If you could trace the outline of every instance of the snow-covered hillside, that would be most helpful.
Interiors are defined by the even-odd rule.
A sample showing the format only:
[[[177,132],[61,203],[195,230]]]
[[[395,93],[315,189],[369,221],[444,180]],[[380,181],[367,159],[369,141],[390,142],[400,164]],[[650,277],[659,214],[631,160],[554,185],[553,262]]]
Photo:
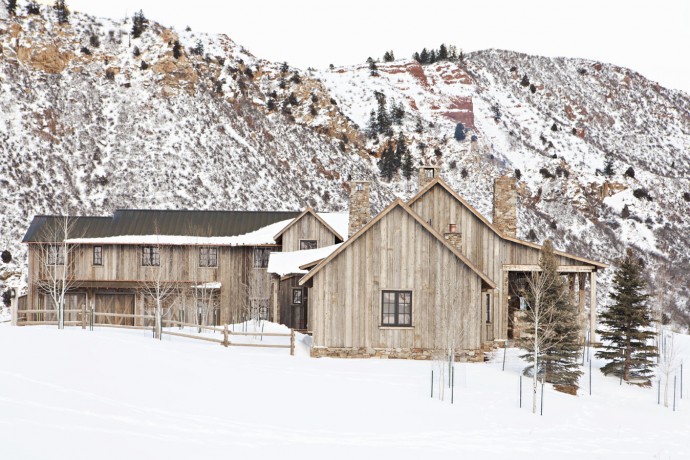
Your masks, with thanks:
[[[131,23],[72,13],[68,25],[58,25],[52,9],[43,7],[40,15],[11,17],[0,7],[0,195],[0,244],[10,249],[18,263],[0,266],[0,280],[16,280],[25,268],[20,239],[34,213],[67,213],[110,214],[114,208],[297,209],[309,205],[328,212],[346,207],[348,178],[369,179],[375,212],[396,196],[409,197],[416,189],[416,176],[407,181],[397,176],[389,183],[380,180],[376,162],[388,136],[367,137],[369,114],[383,97],[389,107],[401,105],[406,114],[400,125],[392,126],[394,139],[401,130],[411,147],[414,163],[440,163],[443,177],[485,215],[491,216],[492,182],[499,174],[520,174],[518,236],[538,241],[551,237],[557,247],[611,263],[630,245],[637,246],[648,265],[653,291],[669,293],[667,309],[688,310],[690,257],[690,98],[684,93],[668,90],[632,71],[607,64],[577,59],[553,59],[495,50],[466,54],[464,61],[421,65],[408,59],[379,64],[374,76],[366,64],[323,70],[303,70],[257,58],[226,36],[169,29],[152,21],[140,38],[130,38]],[[453,139],[457,122],[469,129],[464,142]],[[607,156],[613,163],[614,176],[601,175]],[[611,270],[602,276],[603,300]]]
[[[224,348],[215,344],[176,337],[153,340],[149,331],[70,328],[60,331],[53,327],[12,327],[0,324],[0,452],[11,459],[90,459],[155,458],[178,459],[227,457],[244,459],[381,458],[412,459],[441,457],[483,459],[508,458],[682,459],[690,456],[690,415],[687,386],[682,401],[677,397],[676,411],[657,404],[657,389],[621,386],[616,378],[605,378],[598,369],[603,363],[593,360],[592,392],[589,396],[589,368],[586,364],[578,396],[569,396],[545,386],[543,416],[532,414],[527,379],[523,379],[523,408],[519,407],[519,374],[525,365],[511,348],[502,372],[502,354],[498,352],[490,363],[456,364],[453,405],[447,388],[445,401],[430,397],[431,362],[396,360],[309,359],[306,344],[298,340],[297,355],[292,358],[286,349]],[[686,364],[690,358],[688,336],[677,336]]]

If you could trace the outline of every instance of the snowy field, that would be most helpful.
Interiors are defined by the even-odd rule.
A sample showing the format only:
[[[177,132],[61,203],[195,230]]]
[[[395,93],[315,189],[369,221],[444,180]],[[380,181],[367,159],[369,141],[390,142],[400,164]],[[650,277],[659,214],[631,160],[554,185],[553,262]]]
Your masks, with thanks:
[[[678,402],[676,412],[657,404],[657,390],[623,386],[614,378],[604,378],[594,365],[592,397],[587,392],[588,373],[583,376],[583,388],[576,398],[546,388],[543,417],[530,413],[526,378],[523,409],[518,408],[519,371],[524,365],[510,349],[505,372],[501,371],[502,352],[498,352],[491,363],[456,365],[455,403],[429,398],[431,363],[415,361],[311,359],[303,336],[298,336],[297,355],[291,358],[287,349],[224,348],[212,343],[167,336],[161,341],[152,340],[150,331],[99,329],[92,332],[75,328],[59,331],[53,327],[14,327],[0,323],[0,459],[199,459],[203,458],[354,459],[487,458],[690,459],[690,399],[687,368],[684,399]],[[677,337],[686,363],[690,362],[690,336]]]

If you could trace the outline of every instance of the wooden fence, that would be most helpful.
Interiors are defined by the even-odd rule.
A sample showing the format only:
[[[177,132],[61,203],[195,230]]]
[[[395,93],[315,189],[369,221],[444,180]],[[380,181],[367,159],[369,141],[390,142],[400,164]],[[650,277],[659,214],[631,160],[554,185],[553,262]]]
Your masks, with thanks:
[[[241,332],[235,332],[231,331],[228,324],[221,326],[212,326],[189,323],[173,320],[163,319],[162,322],[173,327],[187,327],[223,333],[222,339],[162,329],[161,334],[217,343],[225,347],[237,346],[242,347],[273,348],[279,348],[290,349],[290,355],[294,357],[295,347],[295,331],[291,328],[289,333]],[[64,314],[76,313],[80,319],[76,321],[64,321],[64,326],[81,326],[83,330],[87,328],[102,327],[148,330],[153,328],[149,326],[143,326],[100,323],[95,321],[95,317],[114,318],[127,318],[149,320],[155,320],[155,316],[117,313],[106,313],[76,309],[72,310],[63,310]],[[289,337],[290,341],[288,345],[245,343],[238,343],[231,340],[231,336]],[[27,320],[26,314],[46,315],[44,314],[57,315],[57,310],[21,310],[17,326],[40,325],[57,325],[59,321],[33,320]]]

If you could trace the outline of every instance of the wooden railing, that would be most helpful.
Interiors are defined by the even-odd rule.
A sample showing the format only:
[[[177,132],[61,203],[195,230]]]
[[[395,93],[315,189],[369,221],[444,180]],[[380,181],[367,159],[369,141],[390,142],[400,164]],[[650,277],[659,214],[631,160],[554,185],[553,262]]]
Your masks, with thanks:
[[[295,330],[291,328],[289,333],[247,332],[235,332],[231,331],[228,324],[221,326],[213,326],[163,319],[161,323],[173,326],[195,328],[197,329],[222,333],[223,339],[162,329],[161,334],[175,336],[217,343],[225,347],[237,346],[242,347],[274,348],[290,349],[290,355],[294,357],[295,349]],[[81,318],[77,321],[64,321],[64,326],[82,326],[82,329],[98,327],[104,327],[147,330],[151,330],[152,326],[97,323],[94,317],[138,319],[155,320],[155,316],[149,315],[95,312],[82,309],[63,310],[63,314],[77,313]],[[231,336],[285,337],[290,339],[289,345],[257,343],[238,343],[231,340]],[[20,317],[17,322],[18,326],[39,325],[57,325],[58,321],[48,321],[44,320],[30,321]],[[21,310],[18,314],[52,314],[57,315],[57,311],[53,309],[49,310]]]

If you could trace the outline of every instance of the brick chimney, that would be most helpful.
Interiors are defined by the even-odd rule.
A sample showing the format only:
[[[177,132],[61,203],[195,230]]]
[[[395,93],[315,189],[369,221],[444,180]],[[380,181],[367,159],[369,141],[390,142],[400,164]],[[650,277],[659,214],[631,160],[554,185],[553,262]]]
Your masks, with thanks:
[[[437,176],[439,172],[439,166],[422,166],[419,170],[419,190],[421,190]]]
[[[517,215],[516,207],[517,205],[517,185],[515,179],[507,176],[502,176],[494,180],[494,187],[493,218],[493,223],[503,235],[514,238],[516,237]]]
[[[370,218],[369,182],[363,181],[351,181],[350,186],[349,222],[348,231],[348,238],[369,222]]]
[[[444,234],[444,238],[453,246],[460,252],[462,252],[461,246],[462,242],[462,237],[461,233],[457,231],[457,225],[452,223],[449,226],[448,231]]]

